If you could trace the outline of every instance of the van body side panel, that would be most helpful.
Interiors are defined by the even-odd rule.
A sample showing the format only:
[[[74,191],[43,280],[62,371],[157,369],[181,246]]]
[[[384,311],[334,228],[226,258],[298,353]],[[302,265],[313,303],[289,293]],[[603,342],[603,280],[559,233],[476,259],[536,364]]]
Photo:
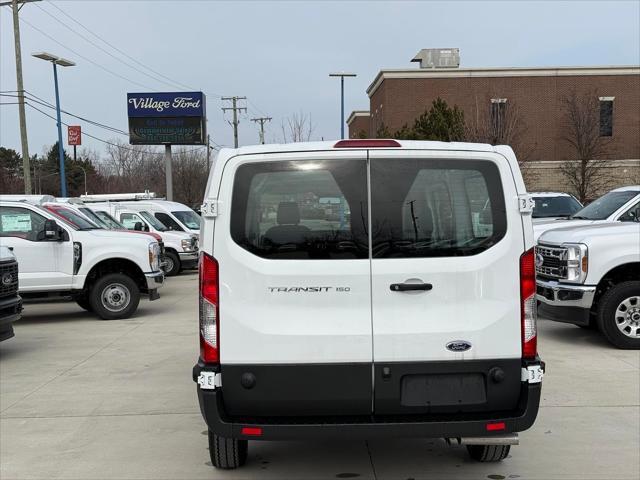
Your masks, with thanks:
[[[220,295],[220,356],[225,388],[225,407],[237,413],[260,412],[264,415],[278,415],[307,408],[322,414],[339,414],[345,409],[354,415],[371,413],[371,378],[372,352],[370,274],[367,245],[361,241],[366,228],[366,152],[315,152],[232,157],[225,165],[218,195],[219,211],[215,224],[213,245],[204,243],[201,248],[212,253],[219,263]],[[255,387],[241,387],[242,374],[255,376]]]

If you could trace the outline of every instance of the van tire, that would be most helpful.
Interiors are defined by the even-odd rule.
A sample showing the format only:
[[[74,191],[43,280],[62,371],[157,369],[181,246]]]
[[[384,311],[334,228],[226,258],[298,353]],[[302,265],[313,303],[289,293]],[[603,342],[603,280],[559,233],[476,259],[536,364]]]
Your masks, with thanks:
[[[245,464],[247,459],[248,451],[248,441],[222,437],[217,435],[209,430],[208,435],[210,456],[213,466],[219,469],[235,469]]]
[[[76,303],[83,309],[87,311],[92,312],[93,310],[90,303],[88,294],[83,294],[75,298]]]
[[[598,308],[597,317],[598,327],[608,341],[616,347],[622,349],[640,349],[640,338],[632,338],[624,334],[618,327],[616,321],[616,312],[621,304],[632,299],[634,308],[640,308],[640,303],[637,299],[640,295],[640,281],[626,281],[613,286],[601,297]]]
[[[473,459],[480,462],[496,462],[504,460],[508,456],[510,449],[510,445],[467,445],[467,449],[470,456]]]
[[[181,264],[178,255],[172,252],[167,251],[165,254],[165,259],[166,265],[162,268],[167,276],[174,276],[178,274],[181,270]]]
[[[125,274],[119,273],[111,273],[99,278],[92,286],[89,295],[89,303],[94,312],[103,320],[125,319],[130,317],[137,309],[140,299],[140,292],[138,287],[134,280]],[[107,308],[103,303],[103,295],[108,288],[117,289],[117,294],[122,293],[128,296],[126,303],[122,305],[122,309],[115,310]]]

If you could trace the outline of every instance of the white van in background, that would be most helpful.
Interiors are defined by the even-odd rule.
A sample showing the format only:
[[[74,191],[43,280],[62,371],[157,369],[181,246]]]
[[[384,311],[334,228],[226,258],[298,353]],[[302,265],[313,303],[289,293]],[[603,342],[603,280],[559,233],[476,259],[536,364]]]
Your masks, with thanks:
[[[130,209],[128,203],[118,202],[88,202],[84,205],[100,216],[106,213],[113,217],[127,229],[132,230],[137,230],[156,233],[162,237],[165,250],[164,260],[165,264],[165,271],[169,277],[178,274],[181,270],[197,268],[199,252],[197,235],[181,231],[171,231],[149,211],[142,209]]]
[[[192,209],[180,203],[161,199],[155,199],[155,193],[134,194],[114,194],[92,195],[83,195],[80,197],[85,203],[94,202],[116,202],[124,205],[128,208],[135,211],[145,211],[149,212],[170,230],[175,231],[181,231],[194,234],[199,236],[200,230],[201,217]]]
[[[208,426],[210,462],[217,468],[237,468],[246,461],[248,440],[332,438],[441,437],[466,446],[471,457],[482,462],[503,460],[517,441],[517,433],[532,426],[538,411],[544,365],[537,354],[534,247],[531,214],[534,205],[526,191],[514,152],[508,147],[479,144],[382,140],[345,140],[341,141],[257,146],[220,150],[209,180],[203,204],[200,271],[200,353],[193,372],[202,413]]]

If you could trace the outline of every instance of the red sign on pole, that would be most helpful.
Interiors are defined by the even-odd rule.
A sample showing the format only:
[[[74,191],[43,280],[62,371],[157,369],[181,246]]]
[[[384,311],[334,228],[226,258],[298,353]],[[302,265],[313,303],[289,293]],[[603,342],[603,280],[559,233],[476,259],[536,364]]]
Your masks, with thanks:
[[[81,145],[81,126],[68,126],[68,145],[72,146]]]

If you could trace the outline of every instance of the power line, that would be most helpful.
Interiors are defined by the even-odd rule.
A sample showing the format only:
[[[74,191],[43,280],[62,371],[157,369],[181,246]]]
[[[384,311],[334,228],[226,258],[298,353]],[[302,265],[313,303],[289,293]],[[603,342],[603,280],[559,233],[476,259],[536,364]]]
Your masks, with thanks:
[[[153,91],[157,91],[157,90],[145,85],[130,79],[111,70],[68,47],[57,40],[56,39],[29,22],[23,18],[20,18],[20,22],[24,23],[41,34],[60,46],[73,53],[73,54],[94,65],[106,72],[114,76],[141,87]]]
[[[108,55],[117,61],[134,70],[158,82],[168,85],[173,88],[177,86],[177,84],[168,82],[148,73],[116,56],[89,38],[88,38],[49,12],[39,5],[36,4],[35,6],[59,23],[104,53]]]
[[[169,81],[173,85],[190,90],[196,90],[196,89],[185,84],[174,80],[144,64],[104,39],[75,19],[61,8],[48,0],[46,2],[56,9],[84,30],[107,45],[115,51],[156,75]]]

